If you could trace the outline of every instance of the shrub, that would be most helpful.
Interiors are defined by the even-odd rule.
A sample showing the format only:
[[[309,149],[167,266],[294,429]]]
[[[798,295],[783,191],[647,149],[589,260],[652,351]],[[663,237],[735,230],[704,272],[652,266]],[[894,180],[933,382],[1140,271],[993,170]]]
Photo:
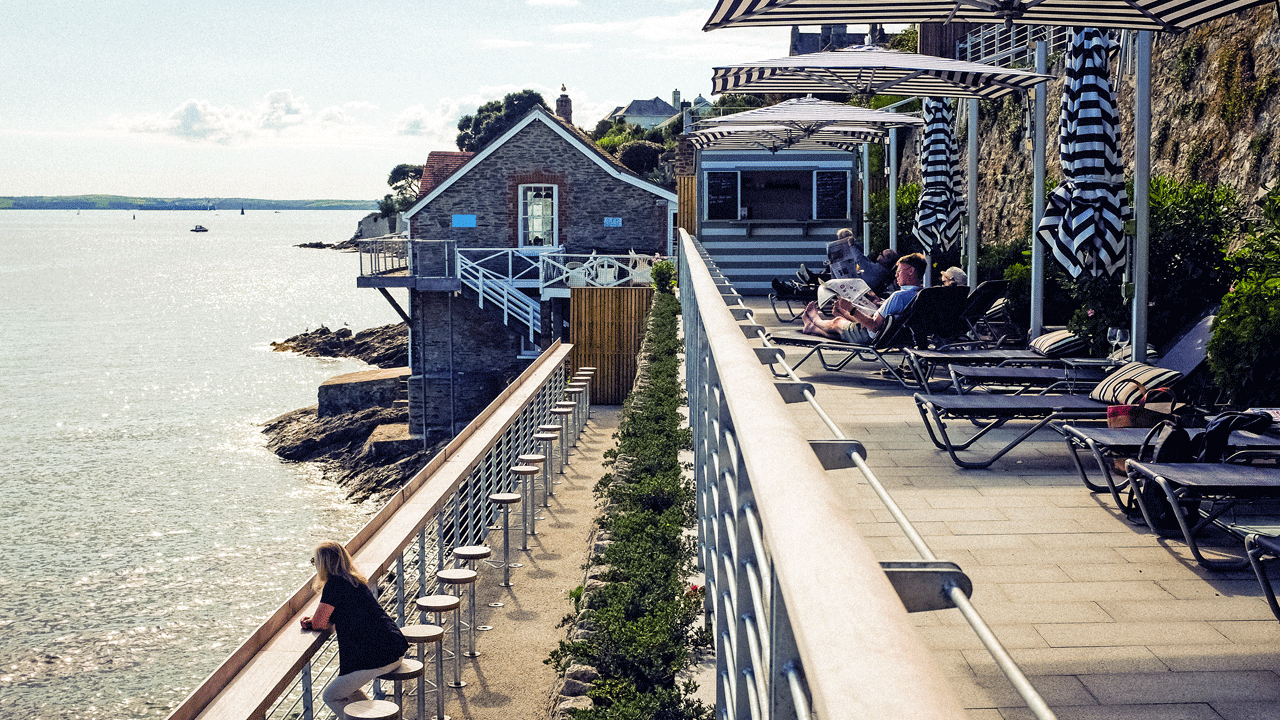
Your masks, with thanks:
[[[629,169],[638,174],[643,175],[649,173],[659,166],[659,158],[663,151],[663,146],[652,142],[632,140],[621,144],[617,150],[617,155],[620,162]]]
[[[1218,385],[1231,403],[1244,406],[1280,406],[1280,186],[1270,190],[1263,202],[1264,223],[1258,232],[1250,236],[1244,246],[1228,259],[1241,278],[1225,297],[1214,324],[1213,336],[1208,347],[1210,368]]]
[[[654,286],[659,293],[672,293],[675,285],[676,270],[674,263],[668,260],[664,260],[653,264],[651,272]]]
[[[902,255],[923,251],[919,243],[911,233],[915,219],[915,215],[921,189],[919,184],[908,183],[898,186],[897,225],[898,250]],[[865,217],[870,224],[870,244],[872,257],[889,246],[889,194],[888,189],[871,193]]]

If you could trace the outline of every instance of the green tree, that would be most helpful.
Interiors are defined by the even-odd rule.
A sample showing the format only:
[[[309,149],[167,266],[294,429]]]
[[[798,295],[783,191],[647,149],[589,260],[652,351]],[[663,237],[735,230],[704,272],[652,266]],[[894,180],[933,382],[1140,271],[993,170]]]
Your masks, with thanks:
[[[474,152],[481,149],[505,132],[530,110],[536,106],[549,107],[541,95],[534,90],[527,89],[508,94],[501,101],[493,100],[479,107],[475,115],[464,115],[457,125],[459,132],[456,141],[459,150]]]
[[[387,184],[391,187],[393,192],[388,194],[378,203],[380,216],[389,217],[408,210],[417,201],[417,192],[423,171],[423,165],[401,164],[392,169],[388,177]]]
[[[645,175],[656,169],[659,163],[659,158],[663,151],[663,146],[653,142],[643,141],[631,141],[625,143],[618,148],[618,159],[626,167],[639,175]]]

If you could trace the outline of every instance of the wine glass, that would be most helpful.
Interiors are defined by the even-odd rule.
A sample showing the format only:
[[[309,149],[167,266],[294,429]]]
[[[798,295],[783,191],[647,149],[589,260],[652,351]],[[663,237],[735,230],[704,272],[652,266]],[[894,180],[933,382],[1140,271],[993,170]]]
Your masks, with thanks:
[[[1119,349],[1118,341],[1120,330],[1120,328],[1114,327],[1107,327],[1107,339],[1113,353]]]

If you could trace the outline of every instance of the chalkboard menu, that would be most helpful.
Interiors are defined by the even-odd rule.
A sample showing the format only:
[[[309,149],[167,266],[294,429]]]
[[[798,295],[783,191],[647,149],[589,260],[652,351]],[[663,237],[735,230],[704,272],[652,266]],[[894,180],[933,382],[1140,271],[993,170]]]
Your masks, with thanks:
[[[710,172],[706,173],[707,220],[737,220],[739,203],[738,190],[738,172]]]
[[[849,198],[848,193],[848,173],[843,171],[817,171],[815,177],[816,219],[844,219],[848,217]]]

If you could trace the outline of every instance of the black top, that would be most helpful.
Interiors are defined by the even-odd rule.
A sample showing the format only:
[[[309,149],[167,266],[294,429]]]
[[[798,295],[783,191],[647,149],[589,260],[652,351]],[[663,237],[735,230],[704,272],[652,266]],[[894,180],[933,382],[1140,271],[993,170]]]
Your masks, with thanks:
[[[409,645],[394,621],[380,606],[369,587],[363,584],[353,585],[343,578],[334,578],[325,584],[320,601],[334,608],[330,621],[336,628],[339,647],[340,663],[339,674],[344,675],[355,671],[383,667],[402,657]]]

